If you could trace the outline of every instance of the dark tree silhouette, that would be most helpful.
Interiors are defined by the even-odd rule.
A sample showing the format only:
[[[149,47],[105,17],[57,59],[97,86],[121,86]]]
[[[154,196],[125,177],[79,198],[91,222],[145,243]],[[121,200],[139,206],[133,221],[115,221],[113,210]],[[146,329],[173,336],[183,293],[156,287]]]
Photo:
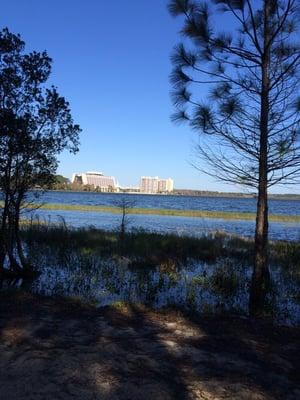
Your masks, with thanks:
[[[20,37],[5,29],[0,32],[0,188],[3,198],[3,204],[1,216],[0,243],[0,272],[5,273],[4,264],[7,256],[9,263],[9,270],[15,274],[24,274],[31,273],[31,269],[27,262],[22,246],[20,235],[20,215],[22,208],[26,207],[26,201],[29,190],[37,186],[47,186],[52,182],[57,166],[57,154],[66,149],[74,153],[78,150],[80,127],[74,124],[67,101],[59,95],[55,87],[46,88],[45,84],[51,72],[51,60],[46,52],[24,53],[25,44]]]
[[[198,165],[199,169],[225,182],[236,183],[256,189],[258,194],[255,239],[255,257],[250,298],[250,313],[256,316],[263,312],[269,279],[268,256],[268,188],[276,184],[299,183],[300,168],[299,118],[300,114],[299,85],[300,44],[299,37],[299,0],[263,0],[259,1],[243,0],[215,0],[208,3],[203,3],[197,0],[171,0],[169,4],[169,11],[174,16],[183,16],[184,20],[183,27],[181,32],[186,42],[177,46],[172,57],[174,68],[171,78],[174,89],[172,96],[177,110],[173,117],[174,122],[186,121],[195,129],[201,132],[197,153],[205,163],[205,167]],[[223,12],[232,26],[231,32],[221,32],[211,18],[217,12]],[[208,85],[207,101],[203,103],[198,86]]]

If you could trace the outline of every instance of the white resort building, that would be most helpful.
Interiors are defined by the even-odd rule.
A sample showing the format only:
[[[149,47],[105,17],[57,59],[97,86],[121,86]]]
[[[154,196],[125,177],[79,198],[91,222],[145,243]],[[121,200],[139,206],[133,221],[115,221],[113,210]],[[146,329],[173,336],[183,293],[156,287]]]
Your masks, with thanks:
[[[72,177],[72,183],[77,183],[83,185],[89,185],[99,189],[104,192],[112,191],[116,191],[117,189],[117,185],[114,177],[110,176],[105,176],[102,172],[90,171],[92,172],[80,173],[74,173]]]

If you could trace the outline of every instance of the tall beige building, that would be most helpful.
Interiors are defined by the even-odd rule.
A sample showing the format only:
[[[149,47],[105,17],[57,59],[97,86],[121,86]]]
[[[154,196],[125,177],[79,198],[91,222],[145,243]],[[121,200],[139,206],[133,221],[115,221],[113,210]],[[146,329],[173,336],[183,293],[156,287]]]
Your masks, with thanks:
[[[98,172],[94,171],[93,172],[79,173],[74,173],[72,177],[72,183],[78,183],[84,185],[90,185],[101,190],[105,192],[110,191],[115,191],[117,187],[116,182],[114,177],[110,176],[105,176],[102,172]]]
[[[153,194],[160,193],[169,193],[173,191],[174,187],[174,182],[171,178],[165,179],[161,179],[158,177],[150,177],[142,176],[140,180],[140,192],[143,193]]]
[[[172,192],[174,189],[174,183],[173,179],[169,178],[167,179],[160,179],[158,183],[158,191],[159,193],[168,192]]]

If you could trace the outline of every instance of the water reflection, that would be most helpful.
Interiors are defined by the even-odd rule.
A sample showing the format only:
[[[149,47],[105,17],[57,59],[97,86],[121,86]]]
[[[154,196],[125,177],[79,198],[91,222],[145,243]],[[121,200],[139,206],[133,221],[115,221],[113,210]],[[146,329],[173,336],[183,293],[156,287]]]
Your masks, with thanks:
[[[231,259],[224,259],[214,264],[190,260],[183,265],[171,264],[161,265],[155,268],[151,267],[131,268],[127,258],[111,259],[101,259],[93,255],[82,255],[72,251],[63,253],[56,252],[46,247],[35,252],[33,261],[36,265],[40,265],[41,274],[37,279],[31,282],[17,281],[3,284],[5,288],[21,287],[36,293],[47,295],[54,295],[75,296],[84,300],[93,301],[102,306],[119,301],[142,303],[155,308],[175,306],[189,311],[206,312],[232,312],[242,314],[247,314],[248,292],[251,270],[249,266]],[[269,314],[279,322],[293,325],[300,323],[300,300],[299,295],[300,283],[299,274],[295,271],[287,270],[274,266],[271,268],[272,286],[268,299],[268,306]]]

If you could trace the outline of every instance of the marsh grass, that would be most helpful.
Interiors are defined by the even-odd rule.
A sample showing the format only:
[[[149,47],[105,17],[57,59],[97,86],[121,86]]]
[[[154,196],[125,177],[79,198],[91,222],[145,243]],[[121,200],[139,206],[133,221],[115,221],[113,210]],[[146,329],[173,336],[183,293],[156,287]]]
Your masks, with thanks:
[[[133,207],[127,209],[127,214],[133,214],[171,216],[193,217],[206,218],[212,218],[230,220],[255,220],[255,213],[239,212],[207,211],[203,210],[184,210],[170,209],[148,208],[143,208]],[[43,204],[38,208],[48,210],[82,211],[87,212],[102,212],[116,214],[121,214],[122,210],[116,206],[98,206],[84,205],[62,204]],[[269,214],[269,220],[273,222],[300,222],[300,216],[295,215]]]
[[[169,266],[175,263],[184,262],[190,258],[214,263],[216,259],[227,254],[229,249],[226,237],[222,234],[217,233],[204,236],[200,238],[189,237],[172,234],[164,234],[135,230],[126,233],[120,244],[119,233],[114,231],[108,231],[92,228],[69,229],[63,224],[48,224],[43,223],[22,226],[22,234],[29,250],[35,246],[46,246],[66,253],[74,250],[79,254],[86,256],[94,254],[103,257],[129,257],[132,261],[131,266],[139,267],[148,266],[156,266],[160,264]],[[245,242],[245,246],[242,252],[234,247],[229,251],[237,255],[244,256],[248,246]]]
[[[253,262],[253,240],[218,232],[207,234],[197,238],[172,234],[163,234],[137,230],[127,231],[121,242],[119,231],[106,231],[94,228],[69,228],[62,219],[59,224],[48,221],[33,221],[22,226],[22,237],[33,262],[40,263],[42,274],[41,282],[33,286],[38,293],[44,290],[52,295],[77,295],[89,301],[101,301],[108,298],[108,304],[116,302],[115,306],[123,307],[123,303],[137,302],[150,306],[163,302],[162,306],[184,307],[192,312],[204,311],[245,313],[247,309],[247,298]],[[271,273],[274,284],[270,291],[268,299],[269,303],[267,314],[275,318],[285,313],[287,320],[292,314],[292,319],[299,321],[299,306],[293,304],[299,304],[300,272],[300,244],[295,242],[270,242]]]
[[[214,292],[221,295],[226,298],[234,295],[238,289],[239,285],[239,277],[234,267],[232,269],[232,265],[228,265],[228,263],[225,263],[213,272],[213,273],[210,277],[209,283],[212,290]]]
[[[133,230],[126,232],[120,244],[119,231],[106,231],[92,227],[75,229],[69,228],[62,219],[60,223],[54,223],[37,220],[30,224],[26,223],[22,227],[22,234],[29,250],[35,246],[46,246],[65,254],[76,251],[78,255],[84,257],[95,255],[105,258],[118,257],[126,257],[130,260],[129,267],[148,267],[160,265],[167,268],[179,263],[183,263],[190,259],[200,260],[209,263],[214,263],[220,259],[231,258],[240,262],[245,262],[251,265],[253,260],[254,248],[253,240],[220,232],[206,234],[200,237],[181,236],[174,234],[165,234],[140,230]],[[273,241],[269,243],[270,251],[270,262],[283,267],[287,270],[291,269],[300,274],[300,242]]]
[[[284,267],[291,268],[300,272],[300,242],[276,241],[270,243],[270,247],[271,259],[279,264]]]

